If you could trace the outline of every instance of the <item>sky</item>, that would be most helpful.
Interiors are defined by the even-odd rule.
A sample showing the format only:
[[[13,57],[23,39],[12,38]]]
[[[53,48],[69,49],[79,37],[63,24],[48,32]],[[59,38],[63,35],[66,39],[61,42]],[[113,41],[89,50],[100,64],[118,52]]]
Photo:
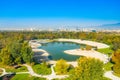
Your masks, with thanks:
[[[20,26],[24,27],[27,25],[34,25],[34,27],[37,26],[77,26],[82,25],[80,26],[96,25],[120,22],[120,0],[0,0],[0,27],[22,27]]]

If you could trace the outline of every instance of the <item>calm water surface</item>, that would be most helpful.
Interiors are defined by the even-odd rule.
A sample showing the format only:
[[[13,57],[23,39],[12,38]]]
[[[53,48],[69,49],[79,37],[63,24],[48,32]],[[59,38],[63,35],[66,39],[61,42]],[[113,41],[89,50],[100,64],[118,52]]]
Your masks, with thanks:
[[[63,42],[49,42],[51,43],[46,43],[44,44],[40,47],[38,48],[46,50],[50,55],[50,59],[54,60],[58,60],[62,58],[63,59],[67,60],[68,61],[74,61],[80,57],[80,56],[71,55],[64,53],[65,50],[78,49],[80,48],[80,46],[84,47],[84,45],[76,44],[77,43]]]

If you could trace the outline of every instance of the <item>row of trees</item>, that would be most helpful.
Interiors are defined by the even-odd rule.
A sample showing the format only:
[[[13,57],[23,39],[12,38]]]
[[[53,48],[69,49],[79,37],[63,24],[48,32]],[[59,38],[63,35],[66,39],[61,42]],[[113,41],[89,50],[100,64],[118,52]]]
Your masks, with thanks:
[[[5,33],[1,33],[1,34],[0,38],[1,36],[0,43],[1,43],[0,48],[0,64],[9,65],[19,64],[26,63],[31,63],[32,61],[32,57],[33,53],[31,48],[28,43],[28,41],[25,41],[21,35],[17,36],[18,35],[14,36],[13,37],[12,33],[9,33],[8,35]]]
[[[22,64],[20,63],[31,63],[32,62],[32,58],[33,52],[32,52],[30,47],[29,47],[27,42],[22,43],[14,42],[12,44],[5,47],[1,50],[0,57],[0,62],[5,65]]]
[[[5,43],[4,39],[11,37],[15,36],[14,37],[14,39],[18,39],[22,41],[23,40],[39,39],[51,39],[62,38],[66,38],[79,39],[83,39],[97,41],[106,43],[110,45],[114,45],[112,47],[113,50],[116,50],[120,48],[120,35],[117,33],[112,33],[98,32],[99,33],[93,32],[0,32],[0,48],[4,47],[5,44],[4,41]]]

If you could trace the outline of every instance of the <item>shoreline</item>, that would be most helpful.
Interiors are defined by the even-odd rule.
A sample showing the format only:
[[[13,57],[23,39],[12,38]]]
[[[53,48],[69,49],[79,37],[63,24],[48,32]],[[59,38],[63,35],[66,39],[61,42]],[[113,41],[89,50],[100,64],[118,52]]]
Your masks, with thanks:
[[[49,57],[50,54],[46,51],[42,49],[37,48],[43,45],[41,45],[41,44],[36,41],[35,42],[31,41],[29,41],[29,45],[31,46],[32,50],[34,53],[35,54],[37,52],[41,53],[36,56],[35,55],[32,57],[37,57],[40,56],[45,58],[43,59],[42,57],[42,60],[49,61],[48,55]],[[40,58],[38,62],[42,61],[41,60]]]
[[[77,55],[81,56],[90,57],[101,60],[102,61],[105,63],[109,62],[108,61],[108,56],[105,55],[101,53],[94,50],[84,50],[78,49],[75,49],[71,50],[65,50],[64,53],[72,55]]]
[[[29,40],[29,44],[33,50],[34,49],[35,49],[41,46],[42,45],[37,42],[33,42],[32,39],[30,42]]]
[[[64,53],[72,55],[84,56],[88,57],[92,57],[98,59],[99,59],[105,63],[108,62],[108,57],[105,55],[101,53],[94,50],[90,50],[88,51],[79,49],[76,49],[72,50],[65,50]],[[56,39],[56,41],[61,42],[72,42],[80,44],[84,44],[96,47],[96,45],[98,49],[104,48],[108,48],[109,46],[105,44],[97,42],[84,40],[76,39]],[[35,53],[36,52],[40,52],[44,53],[40,56],[45,56],[45,60],[49,62],[52,61],[54,61],[54,65],[56,63],[54,60],[50,60],[48,57],[50,54],[46,51],[42,49],[38,49],[39,46],[40,48],[41,44],[37,42],[40,40],[37,41],[36,39],[34,43],[34,41],[30,41],[29,43],[31,47],[33,52]],[[74,61],[69,61],[72,62],[76,62]],[[68,60],[67,62],[69,62]]]
[[[72,42],[80,44],[91,45],[89,46],[97,47],[99,49],[105,48],[109,48],[109,46],[103,43],[102,43],[91,41],[78,39],[57,39],[57,41],[66,42]]]

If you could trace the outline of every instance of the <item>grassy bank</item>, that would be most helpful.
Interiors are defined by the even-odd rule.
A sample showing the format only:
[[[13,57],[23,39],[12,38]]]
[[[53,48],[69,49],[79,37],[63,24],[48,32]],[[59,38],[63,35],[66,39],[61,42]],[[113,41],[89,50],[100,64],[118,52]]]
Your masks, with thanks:
[[[20,66],[19,68],[15,68],[12,66],[5,66],[4,65],[0,66],[0,67],[5,68],[6,72],[27,72],[28,71],[26,67],[24,66]]]
[[[110,62],[109,61],[106,65],[105,63],[103,67],[105,71],[109,71],[113,69],[112,68],[113,64]]]
[[[32,67],[35,73],[45,75],[51,74],[51,68],[46,65],[42,64],[35,64],[37,65],[33,65]]]
[[[110,48],[102,48],[104,49],[99,49],[96,51],[103,53],[103,54],[107,54],[108,56],[112,56],[111,55],[113,52],[114,51]]]
[[[44,78],[34,77],[28,74],[18,74],[14,76],[11,80],[47,80]]]

